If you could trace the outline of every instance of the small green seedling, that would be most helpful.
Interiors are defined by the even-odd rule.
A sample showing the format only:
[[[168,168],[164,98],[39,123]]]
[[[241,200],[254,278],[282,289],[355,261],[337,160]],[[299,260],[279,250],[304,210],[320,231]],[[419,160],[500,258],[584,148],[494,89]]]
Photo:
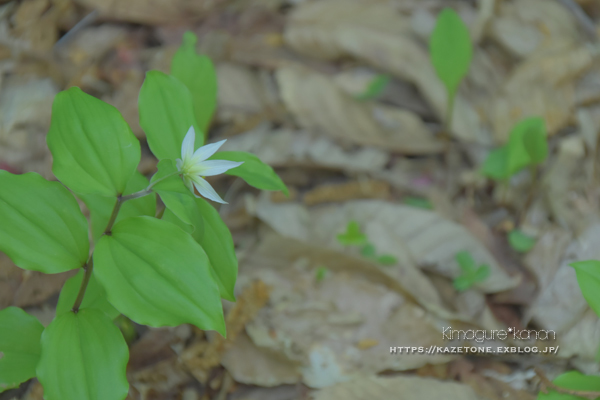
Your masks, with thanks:
[[[511,231],[508,235],[508,240],[511,247],[516,251],[521,253],[525,253],[532,249],[536,242],[535,238],[527,235],[521,231],[517,229]]]
[[[431,34],[429,43],[430,57],[433,66],[440,80],[444,83],[447,93],[447,99],[446,118],[445,122],[447,130],[451,129],[454,101],[460,83],[467,74],[472,57],[473,49],[468,29],[457,13],[453,10],[449,8],[445,8],[439,13],[436,24]]]
[[[364,92],[356,96],[356,99],[363,101],[371,100],[379,96],[386,88],[390,81],[390,76],[383,74],[378,74],[373,78]]]
[[[456,290],[461,292],[467,290],[477,283],[486,280],[490,273],[490,268],[486,265],[477,266],[471,255],[468,251],[462,251],[456,254],[455,258],[461,270],[461,274],[454,279],[453,283]]]
[[[397,264],[397,260],[394,256],[387,254],[378,255],[375,246],[370,242],[365,234],[361,232],[359,223],[355,221],[350,221],[347,226],[346,231],[347,232],[337,235],[338,240],[342,245],[349,246],[361,246],[360,254],[364,257],[370,259],[382,265],[387,266]]]
[[[433,208],[432,202],[425,198],[410,196],[408,196],[403,198],[404,205],[405,204],[414,207],[429,210],[433,210],[434,206]]]
[[[315,276],[316,281],[319,282],[323,281],[329,273],[329,271],[326,267],[322,266],[316,269]]]
[[[522,120],[514,126],[510,134],[508,143],[501,147],[492,151],[484,163],[482,169],[483,175],[498,181],[506,181],[515,174],[527,166],[534,169],[540,164],[544,162],[548,154],[548,149],[546,129],[544,120],[539,117],[530,117]]]

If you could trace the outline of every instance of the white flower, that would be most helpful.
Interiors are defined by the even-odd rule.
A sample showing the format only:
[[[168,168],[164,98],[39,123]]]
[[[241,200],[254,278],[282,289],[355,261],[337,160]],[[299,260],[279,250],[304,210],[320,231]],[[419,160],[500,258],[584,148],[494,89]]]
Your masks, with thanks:
[[[189,188],[196,197],[200,197],[195,193],[194,188],[203,196],[216,202],[227,204],[214,190],[212,187],[203,177],[221,174],[244,163],[222,160],[206,160],[211,156],[224,144],[226,140],[202,146],[194,152],[195,136],[195,131],[192,125],[189,129],[182,143],[181,159],[176,159],[176,164],[178,169],[182,174],[185,185]]]

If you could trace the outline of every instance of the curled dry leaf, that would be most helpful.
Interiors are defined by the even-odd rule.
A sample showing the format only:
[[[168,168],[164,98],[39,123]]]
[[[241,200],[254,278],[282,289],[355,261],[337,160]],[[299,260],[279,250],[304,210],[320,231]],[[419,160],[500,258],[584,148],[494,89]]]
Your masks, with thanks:
[[[289,368],[295,363],[304,383],[311,387],[323,387],[364,374],[372,374],[386,370],[408,370],[427,364],[443,363],[450,359],[450,355],[404,354],[390,355],[390,346],[441,346],[443,342],[436,319],[422,308],[413,303],[400,286],[370,262],[280,236],[269,232],[256,249],[245,257],[239,280],[240,288],[259,277],[272,287],[271,301],[245,329],[255,346],[268,353],[259,359],[269,371],[282,363],[275,360],[284,357]],[[244,374],[246,382],[256,384],[267,379],[262,373]],[[294,376],[290,373],[273,375],[287,380],[279,382],[271,380],[270,384],[289,382]],[[328,271],[323,279],[316,279],[316,270],[325,265]],[[246,351],[253,353],[256,349],[246,346]],[[274,360],[273,353],[279,356]]]
[[[306,55],[331,60],[344,56],[352,56],[373,66],[373,67],[414,83],[434,109],[441,121],[445,114],[447,98],[445,88],[436,75],[430,62],[426,47],[412,36],[410,18],[399,13],[393,3],[384,1],[370,2],[335,0],[302,3],[292,13],[284,34],[285,42],[295,50]],[[481,128],[480,117],[472,106],[459,94],[455,101],[452,131],[461,139],[478,142],[487,142],[488,138]],[[315,101],[317,98],[310,98],[306,101]]]
[[[381,171],[389,161],[390,157],[388,153],[382,150],[370,147],[364,147],[354,150],[345,150],[333,140],[311,132],[281,129],[273,130],[269,124],[263,124],[253,130],[231,138],[224,145],[222,150],[246,151],[254,154],[266,163],[274,167],[295,166],[309,167],[314,166],[351,172],[374,172]]]
[[[277,71],[277,79],[284,102],[302,127],[312,131],[325,133],[333,137],[354,143],[381,147],[406,154],[425,154],[443,151],[442,143],[435,140],[418,116],[409,111],[387,107],[378,107],[360,102],[347,95],[327,76],[305,69],[293,67],[285,67]]]
[[[361,399],[386,400],[393,398],[400,398],[404,400],[417,400],[442,398],[448,400],[475,400],[479,398],[469,386],[453,382],[445,382],[434,379],[411,376],[397,376],[393,377],[362,377],[349,382],[343,383],[315,392],[314,400],[357,400]]]

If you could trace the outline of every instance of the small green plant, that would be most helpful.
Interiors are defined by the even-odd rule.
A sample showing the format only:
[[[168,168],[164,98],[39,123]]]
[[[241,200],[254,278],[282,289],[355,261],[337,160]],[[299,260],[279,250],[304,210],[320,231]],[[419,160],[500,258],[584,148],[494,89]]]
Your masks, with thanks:
[[[530,117],[522,120],[514,126],[510,133],[508,142],[503,146],[492,151],[484,163],[482,169],[483,175],[498,181],[506,181],[515,174],[528,166],[533,170],[547,158],[548,152],[547,136],[544,119],[537,117]]]
[[[355,221],[350,221],[347,226],[346,232],[337,235],[337,238],[340,243],[345,246],[355,246],[360,247],[360,252],[363,257],[370,259],[382,265],[387,266],[397,264],[398,260],[394,256],[387,254],[378,255],[374,244],[368,241],[366,234],[362,233],[360,229],[360,225]]]
[[[405,204],[414,207],[429,210],[433,210],[434,208],[432,203],[428,199],[420,197],[408,196],[403,198],[404,205]]]
[[[371,100],[379,96],[386,88],[390,81],[390,76],[383,74],[377,74],[371,81],[368,86],[364,92],[356,96],[357,99],[363,101]]]
[[[461,270],[461,274],[453,280],[453,284],[456,290],[461,292],[467,290],[477,283],[486,280],[490,273],[490,268],[486,265],[477,266],[471,254],[467,251],[461,251],[454,256]]]
[[[525,253],[532,249],[536,242],[535,238],[527,235],[520,230],[515,229],[508,233],[508,240],[511,247],[516,251],[521,253]]]
[[[546,393],[540,392],[537,398],[539,400],[574,400],[600,398],[600,377],[594,376],[584,375],[576,371],[569,371],[560,375],[550,383],[546,385]],[[600,261],[594,260],[574,262],[569,265],[575,269],[578,283],[584,298],[595,313],[600,317]],[[598,361],[598,354],[596,358]]]
[[[452,118],[454,106],[454,101],[461,81],[467,74],[472,57],[473,49],[468,29],[458,14],[453,10],[449,8],[445,8],[439,14],[434,28],[430,37],[429,47],[431,62],[440,80],[444,83],[447,93],[446,115],[445,124],[447,131],[450,131],[452,124]]]
[[[318,283],[324,280],[329,273],[329,271],[326,267],[322,266],[317,268],[315,274],[315,278]]]
[[[288,191],[284,184],[270,167],[251,154],[239,152],[216,152],[224,141],[204,145],[204,132],[214,112],[216,79],[210,60],[197,55],[194,49],[195,37],[187,32],[182,46],[173,59],[173,76],[155,70],[148,72],[139,95],[140,124],[145,131],[149,147],[158,160],[158,172],[149,180],[136,171],[141,158],[140,144],[117,109],[74,87],[59,93],[54,101],[47,142],[53,157],[52,169],[59,182],[47,180],[34,172],[18,175],[0,170],[0,249],[23,269],[51,274],[74,270],[80,270],[65,283],[59,297],[55,318],[45,329],[36,318],[13,306],[0,311],[0,393],[36,376],[43,387],[45,400],[123,400],[130,389],[125,374],[129,355],[126,340],[135,337],[131,321],[153,327],[172,326],[189,323],[201,329],[226,333],[221,299],[235,301],[234,289],[238,267],[232,236],[216,209],[205,198],[220,203],[226,203],[203,177],[225,173],[237,176],[259,189]],[[157,195],[167,208],[161,218],[155,218]],[[90,211],[90,227],[75,197],[82,200]],[[94,240],[89,241],[88,229]]]

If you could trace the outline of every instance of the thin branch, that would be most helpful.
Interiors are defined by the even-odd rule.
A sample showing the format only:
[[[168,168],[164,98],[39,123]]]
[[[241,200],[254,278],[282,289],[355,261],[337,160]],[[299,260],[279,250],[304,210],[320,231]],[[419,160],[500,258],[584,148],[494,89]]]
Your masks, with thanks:
[[[541,391],[544,393],[548,393],[548,389],[554,390],[559,393],[582,397],[590,400],[594,400],[600,397],[600,392],[594,391],[590,391],[574,390],[565,388],[558,386],[549,380],[544,371],[537,367],[535,367],[534,370],[536,374],[539,378],[542,386]]]

